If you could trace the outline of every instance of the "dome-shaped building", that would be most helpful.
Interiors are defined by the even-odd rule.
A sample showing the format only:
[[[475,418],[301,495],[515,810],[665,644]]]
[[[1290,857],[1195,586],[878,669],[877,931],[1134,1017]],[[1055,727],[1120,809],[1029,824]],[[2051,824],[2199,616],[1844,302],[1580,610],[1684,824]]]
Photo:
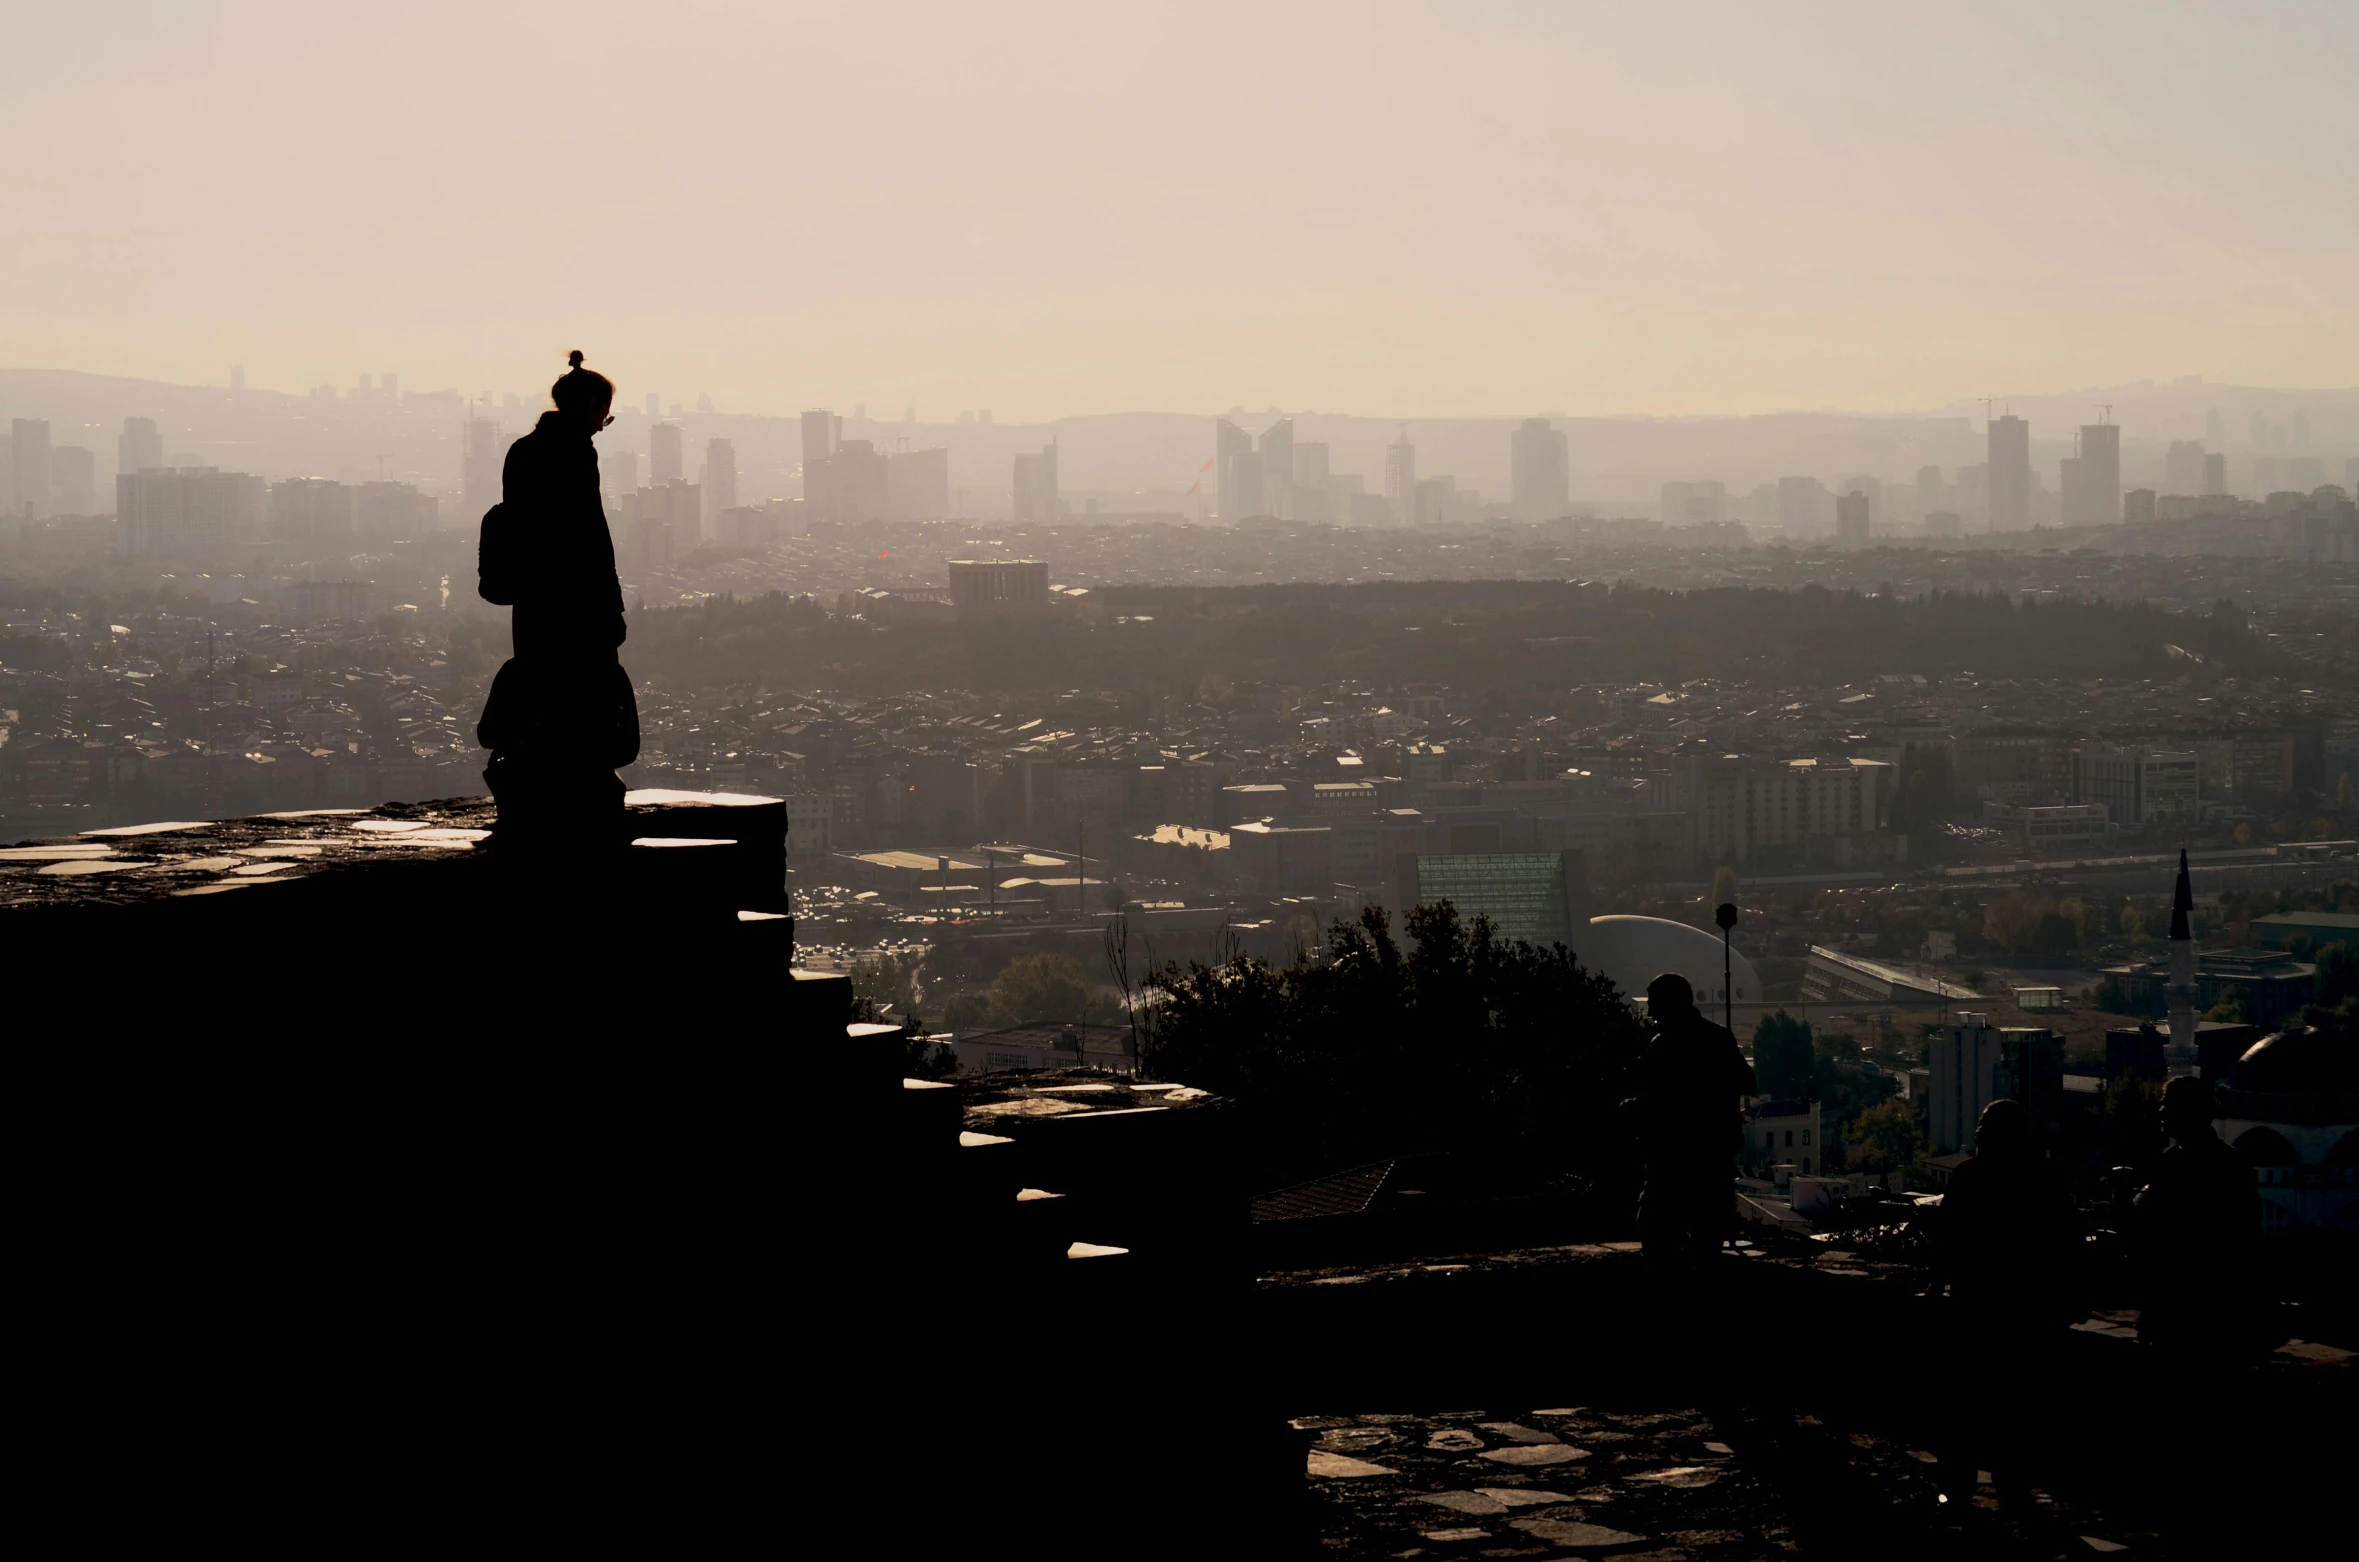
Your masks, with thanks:
[[[2310,1230],[2359,1231],[2359,1044],[2315,1028],[2301,1027],[2266,1037],[2247,1050],[2221,1081],[2218,1129],[2222,1138],[2249,1157],[2259,1174],[2265,1232]]]
[[[1730,954],[1730,982],[1723,983],[1723,941],[1716,933],[1667,919],[1633,915],[1610,915],[1590,918],[1585,942],[1576,932],[1574,952],[1584,966],[1608,976],[1626,997],[1642,1000],[1652,977],[1670,970],[1685,976],[1693,986],[1699,1006],[1716,1019],[1724,997],[1741,1003],[1760,1000],[1762,989],[1758,974],[1740,951]]]
[[[1761,996],[1761,980],[1741,952],[1732,954],[1730,980],[1723,982],[1723,941],[1717,932],[1661,918],[1633,915],[1590,916],[1591,901],[1584,855],[1576,849],[1552,852],[1405,854],[1396,860],[1395,905],[1425,905],[1448,899],[1463,917],[1487,916],[1500,936],[1528,941],[1541,947],[1564,943],[1584,967],[1607,975],[1626,998],[1641,1002],[1652,977],[1672,970],[1688,978],[1700,1007],[1713,1014],[1730,986],[1736,1002],[1757,1002]]]

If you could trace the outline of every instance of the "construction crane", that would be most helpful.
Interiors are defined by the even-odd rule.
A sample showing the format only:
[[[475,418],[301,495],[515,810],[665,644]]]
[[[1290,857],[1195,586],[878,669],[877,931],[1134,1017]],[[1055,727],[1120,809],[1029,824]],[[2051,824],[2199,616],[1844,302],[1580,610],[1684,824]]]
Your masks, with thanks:
[[[2113,409],[2113,404],[2100,404],[2101,422],[2110,423],[2110,415]]]

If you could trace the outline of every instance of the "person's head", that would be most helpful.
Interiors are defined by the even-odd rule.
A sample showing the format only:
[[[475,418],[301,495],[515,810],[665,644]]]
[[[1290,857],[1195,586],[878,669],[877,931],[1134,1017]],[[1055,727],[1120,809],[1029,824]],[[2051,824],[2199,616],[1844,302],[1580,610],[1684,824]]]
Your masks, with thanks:
[[[1693,988],[1687,978],[1677,972],[1663,972],[1649,982],[1646,993],[1649,1014],[1659,1019],[1667,1020],[1693,1012],[1696,1008]]]
[[[557,410],[567,418],[585,423],[594,431],[608,425],[614,396],[614,385],[605,375],[583,368],[583,352],[576,350],[569,353],[570,369],[552,385],[551,396]]]
[[[1978,1154],[1994,1154],[2002,1156],[2024,1152],[2032,1148],[2034,1137],[2033,1124],[2029,1113],[2023,1102],[2010,1098],[1999,1098],[1988,1104],[1978,1119],[1975,1144]]]
[[[2213,1133],[2212,1122],[2217,1109],[2213,1087],[2195,1076],[2178,1076],[2168,1080],[2163,1089],[2160,1114],[2163,1130],[2168,1137],[2183,1142]]]

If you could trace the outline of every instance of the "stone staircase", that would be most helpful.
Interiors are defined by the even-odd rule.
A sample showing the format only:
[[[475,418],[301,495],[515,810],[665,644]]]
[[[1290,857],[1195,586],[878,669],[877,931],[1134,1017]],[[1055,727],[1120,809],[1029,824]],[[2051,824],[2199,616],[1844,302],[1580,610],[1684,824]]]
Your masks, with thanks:
[[[931,1450],[925,1494],[902,1517],[907,1554],[975,1545],[992,1536],[1033,1556],[1202,1555],[1217,1544],[1263,1551],[1304,1524],[1304,1438],[1266,1396],[1244,1320],[1251,1300],[1247,1208],[1230,1143],[1233,1109],[1204,1093],[1078,1071],[954,1080],[902,1078],[904,1035],[897,1027],[845,1023],[848,989],[801,971],[794,988],[813,1016],[805,1057],[833,1053],[813,1070],[828,1086],[827,1125],[800,1144],[796,1177],[830,1189],[824,1232],[793,1261],[848,1281],[828,1304],[830,1355],[797,1369],[836,1423],[880,1445],[922,1434]],[[828,1460],[837,1481],[905,1490],[911,1472]],[[991,1514],[1022,1514],[1020,1530],[996,1530]]]

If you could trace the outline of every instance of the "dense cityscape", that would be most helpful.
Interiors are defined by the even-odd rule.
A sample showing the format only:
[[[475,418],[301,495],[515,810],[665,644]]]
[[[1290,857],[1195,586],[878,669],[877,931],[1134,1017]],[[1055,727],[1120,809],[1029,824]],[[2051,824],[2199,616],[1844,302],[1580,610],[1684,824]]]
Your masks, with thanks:
[[[2359,8],[2311,0],[2136,7],[1331,4],[337,6],[160,0],[12,11],[0,91],[12,176],[0,271],[0,932],[20,993],[28,1330],[69,1368],[34,1376],[33,1522],[119,1548],[497,1542],[669,1555],[808,1544],[823,1555],[1751,1562],[2308,1558],[2345,1531],[2359,1256],[2359,144]]]

